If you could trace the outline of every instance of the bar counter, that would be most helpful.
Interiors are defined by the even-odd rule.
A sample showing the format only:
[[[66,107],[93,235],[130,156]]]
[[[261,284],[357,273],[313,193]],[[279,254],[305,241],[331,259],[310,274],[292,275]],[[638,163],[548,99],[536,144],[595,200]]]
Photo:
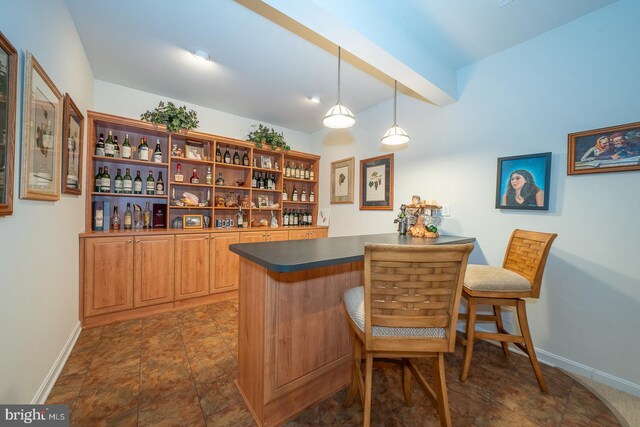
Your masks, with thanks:
[[[442,236],[436,239],[424,239],[390,233],[382,234],[304,240],[230,245],[230,250],[240,256],[238,367],[238,379],[236,383],[256,422],[261,426],[281,425],[309,406],[327,397],[348,384],[350,380],[351,346],[349,340],[349,330],[342,302],[342,295],[348,288],[363,285],[364,242],[413,245],[456,244],[475,242],[475,238],[455,236]]]

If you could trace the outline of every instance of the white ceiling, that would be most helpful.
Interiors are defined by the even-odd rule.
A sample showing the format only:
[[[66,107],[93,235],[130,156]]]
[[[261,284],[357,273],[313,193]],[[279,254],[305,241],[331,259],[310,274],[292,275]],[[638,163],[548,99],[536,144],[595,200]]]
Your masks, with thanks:
[[[269,123],[311,133],[321,128],[321,117],[337,100],[337,51],[333,43],[341,43],[338,37],[320,42],[299,36],[242,4],[261,3],[257,0],[160,0],[67,0],[95,78]],[[303,1],[310,7],[322,7],[336,24],[349,26],[400,64],[405,64],[425,79],[437,84],[428,73],[413,64],[411,57],[429,56],[438,60],[447,69],[456,70],[582,16],[616,0],[516,0],[501,8],[500,0],[276,0],[265,1],[286,14],[286,5],[299,7]],[[356,114],[393,97],[393,80],[373,69],[389,71],[385,63],[369,61],[373,67],[363,66],[362,61],[347,54],[342,67],[342,101]],[[199,63],[189,52],[198,49],[209,52],[214,62]],[[321,96],[321,104],[311,104],[306,97],[317,94]],[[313,23],[300,21],[301,27],[314,28]],[[413,89],[412,82],[393,76]]]

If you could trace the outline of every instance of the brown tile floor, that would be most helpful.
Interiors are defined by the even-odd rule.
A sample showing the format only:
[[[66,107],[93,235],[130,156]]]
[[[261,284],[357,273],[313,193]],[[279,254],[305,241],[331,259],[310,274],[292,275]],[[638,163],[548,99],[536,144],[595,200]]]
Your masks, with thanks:
[[[69,403],[71,410],[71,426],[252,426],[253,421],[233,383],[237,370],[237,301],[224,301],[209,305],[82,331],[80,336],[46,403]],[[542,366],[550,391],[547,395],[540,393],[528,359],[515,355],[506,360],[499,348],[485,343],[476,343],[469,380],[464,384],[458,381],[462,347],[447,357],[447,380],[453,424],[463,426],[606,426],[620,425],[614,415],[590,392],[558,369]],[[414,384],[414,407],[406,407],[403,397],[399,371],[375,369],[372,418],[373,425],[396,426],[439,426],[437,410]],[[290,422],[288,426],[339,426],[362,425],[362,406],[357,402],[348,410],[341,406],[346,393],[346,388],[310,408]],[[430,380],[430,370],[424,366],[423,371]]]

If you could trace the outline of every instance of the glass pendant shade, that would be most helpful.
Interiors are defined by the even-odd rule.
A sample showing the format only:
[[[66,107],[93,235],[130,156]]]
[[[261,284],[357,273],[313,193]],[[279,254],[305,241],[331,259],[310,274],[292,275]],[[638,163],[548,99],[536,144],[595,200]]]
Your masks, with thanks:
[[[410,139],[407,133],[401,128],[397,124],[396,118],[397,106],[397,81],[395,81],[394,88],[394,123],[392,127],[385,133],[381,139],[381,143],[385,145],[398,145],[408,143]]]
[[[336,105],[329,109],[329,110],[325,115],[322,122],[325,127],[338,129],[352,127],[355,123],[355,116],[351,111],[340,102],[340,74],[341,52],[341,48],[338,46],[338,100]]]

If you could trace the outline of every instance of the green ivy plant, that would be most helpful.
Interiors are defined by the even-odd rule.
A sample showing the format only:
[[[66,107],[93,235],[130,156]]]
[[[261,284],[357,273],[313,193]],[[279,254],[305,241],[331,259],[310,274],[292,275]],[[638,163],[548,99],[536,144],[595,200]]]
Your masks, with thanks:
[[[277,132],[272,128],[267,127],[262,124],[252,125],[253,130],[247,136],[247,140],[254,143],[257,148],[262,148],[265,144],[269,146],[273,149],[281,149],[284,151],[288,151],[291,147],[286,142],[282,133]]]
[[[166,105],[163,101],[160,101],[158,106],[153,110],[148,110],[140,116],[141,120],[147,121],[159,125],[165,125],[168,131],[173,133],[183,130],[192,130],[197,128],[199,124],[196,111],[192,110],[187,110],[186,106],[177,107],[174,103],[168,101]]]

